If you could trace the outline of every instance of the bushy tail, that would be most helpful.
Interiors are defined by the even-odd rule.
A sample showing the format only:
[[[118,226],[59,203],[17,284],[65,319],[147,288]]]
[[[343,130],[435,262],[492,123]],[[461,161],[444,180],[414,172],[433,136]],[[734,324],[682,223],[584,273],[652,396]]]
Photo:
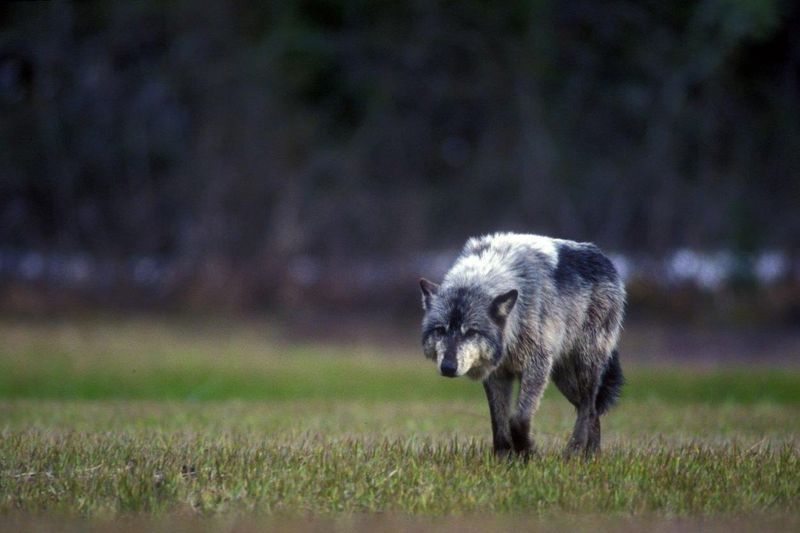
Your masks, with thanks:
[[[612,353],[611,357],[608,361],[601,378],[601,383],[598,392],[595,404],[596,410],[598,414],[603,414],[613,406],[618,398],[625,381],[619,361],[618,352],[616,348]]]

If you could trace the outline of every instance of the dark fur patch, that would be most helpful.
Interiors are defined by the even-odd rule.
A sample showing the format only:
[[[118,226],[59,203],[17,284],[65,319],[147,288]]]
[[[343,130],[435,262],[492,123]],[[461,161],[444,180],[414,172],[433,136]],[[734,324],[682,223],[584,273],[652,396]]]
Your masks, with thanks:
[[[560,291],[568,290],[572,287],[582,284],[582,282],[595,283],[603,281],[616,281],[618,277],[617,272],[610,260],[594,245],[585,245],[577,246],[561,244],[558,250],[558,263],[553,275],[557,286]]]
[[[516,419],[512,419],[510,423],[510,430],[514,451],[518,453],[522,453],[527,452],[531,449],[532,445],[530,437],[530,422]]]
[[[491,347],[492,355],[492,362],[495,364],[499,364],[503,356],[502,343],[501,335],[499,333],[496,339],[490,336],[484,336],[487,340]]]
[[[456,367],[458,366],[457,360],[458,344],[459,346],[458,340],[451,335],[445,340],[446,346],[445,353],[443,357],[443,362],[445,361],[452,364]]]
[[[603,414],[615,404],[620,394],[625,381],[621,366],[619,362],[618,352],[615,348],[601,376],[601,382],[595,402],[595,408],[598,414]]]
[[[451,331],[457,331],[463,323],[467,312],[467,307],[469,300],[468,290],[464,288],[460,288],[455,291],[455,293],[450,300],[450,311],[448,319],[449,327]]]
[[[554,364],[551,371],[551,378],[559,390],[576,409],[581,404],[581,389],[577,381],[576,375],[576,371],[574,367],[574,358],[567,358]]]

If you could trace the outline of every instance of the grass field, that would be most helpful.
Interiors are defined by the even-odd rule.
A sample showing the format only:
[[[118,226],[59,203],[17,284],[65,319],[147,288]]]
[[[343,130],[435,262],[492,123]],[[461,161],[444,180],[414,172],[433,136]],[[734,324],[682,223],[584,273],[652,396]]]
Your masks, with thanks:
[[[737,367],[728,369],[624,363],[629,382],[619,407],[604,418],[604,454],[589,462],[561,460],[560,453],[575,419],[572,409],[555,390],[549,391],[533,425],[540,453],[528,463],[495,460],[490,451],[488,414],[480,385],[466,380],[443,380],[419,354],[364,345],[351,347],[285,343],[254,324],[220,326],[142,321],[97,321],[27,322],[3,320],[0,324],[0,511],[8,529],[67,520],[77,529],[123,517],[134,530],[140,521],[188,525],[201,518],[205,526],[270,522],[323,528],[401,529],[419,527],[419,519],[443,528],[484,527],[518,529],[521,523],[557,528],[567,519],[571,529],[591,529],[600,524],[628,530],[697,526],[702,529],[728,529],[729,525],[782,530],[800,525],[800,371],[796,368]]]

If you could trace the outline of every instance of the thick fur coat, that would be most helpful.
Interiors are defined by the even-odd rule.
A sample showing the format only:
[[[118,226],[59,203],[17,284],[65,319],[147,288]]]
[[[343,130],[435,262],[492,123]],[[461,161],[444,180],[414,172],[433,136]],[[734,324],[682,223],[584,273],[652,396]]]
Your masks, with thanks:
[[[595,245],[533,235],[503,233],[470,239],[440,285],[421,279],[424,311],[422,343],[425,356],[435,361],[440,374],[451,377],[464,375],[483,381],[491,413],[494,448],[499,455],[509,452],[527,453],[531,450],[530,421],[550,377],[576,409],[578,416],[567,452],[584,451],[587,455],[600,449],[600,416],[612,405],[618,395],[623,380],[616,349],[624,313],[625,293],[624,286],[613,264]],[[521,380],[520,393],[513,414],[511,393],[514,379]]]

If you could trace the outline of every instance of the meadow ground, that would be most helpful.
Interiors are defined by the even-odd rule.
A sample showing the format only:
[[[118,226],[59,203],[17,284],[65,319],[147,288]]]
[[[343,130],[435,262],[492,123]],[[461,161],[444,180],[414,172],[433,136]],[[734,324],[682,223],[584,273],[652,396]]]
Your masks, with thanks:
[[[365,344],[350,346],[284,342],[254,323],[218,327],[169,321],[22,321],[0,320],[0,525],[11,530],[33,526],[66,530],[94,527],[125,527],[250,529],[265,523],[284,528],[398,530],[431,525],[441,529],[514,529],[534,525],[544,529],[584,529],[663,530],[796,529],[800,524],[800,370],[797,366],[744,364],[729,367],[623,361],[629,381],[619,406],[604,418],[604,452],[590,462],[561,460],[560,452],[574,421],[573,410],[555,389],[549,390],[533,425],[540,453],[527,463],[497,460],[491,455],[488,414],[480,385],[466,380],[444,380],[416,351]]]

